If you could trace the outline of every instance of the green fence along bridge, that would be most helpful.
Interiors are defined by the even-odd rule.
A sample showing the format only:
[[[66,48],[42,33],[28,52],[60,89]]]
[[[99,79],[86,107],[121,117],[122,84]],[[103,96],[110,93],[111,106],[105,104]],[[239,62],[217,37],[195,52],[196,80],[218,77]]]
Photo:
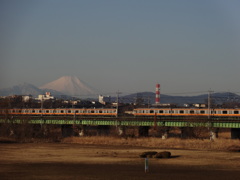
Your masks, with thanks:
[[[73,126],[80,126],[84,132],[84,126],[101,127],[107,131],[108,127],[114,126],[118,128],[122,132],[125,127],[129,127],[134,126],[139,128],[140,135],[144,136],[148,136],[148,129],[152,127],[164,127],[167,129],[171,127],[178,127],[182,129],[189,127],[207,127],[211,132],[216,134],[219,128],[227,128],[231,129],[231,134],[232,138],[240,138],[240,117],[215,117],[213,116],[209,118],[208,117],[194,116],[185,117],[167,116],[143,117],[124,116],[112,117],[103,117],[97,116],[93,117],[89,116],[18,116],[2,115],[0,118],[0,123],[15,124],[26,124],[53,125],[61,125],[63,129],[72,127]]]

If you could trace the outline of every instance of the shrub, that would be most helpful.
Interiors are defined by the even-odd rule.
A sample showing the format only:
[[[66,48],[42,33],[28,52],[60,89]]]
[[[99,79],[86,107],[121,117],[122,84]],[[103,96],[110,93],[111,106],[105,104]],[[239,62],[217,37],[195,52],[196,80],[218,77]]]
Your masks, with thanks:
[[[151,158],[153,157],[153,156],[157,154],[157,152],[155,151],[146,151],[148,152],[144,152],[139,155],[141,158],[148,158],[146,157]]]
[[[154,155],[156,156],[153,157],[158,158],[170,158],[171,157],[171,153],[167,151],[162,151],[164,152],[160,152]]]

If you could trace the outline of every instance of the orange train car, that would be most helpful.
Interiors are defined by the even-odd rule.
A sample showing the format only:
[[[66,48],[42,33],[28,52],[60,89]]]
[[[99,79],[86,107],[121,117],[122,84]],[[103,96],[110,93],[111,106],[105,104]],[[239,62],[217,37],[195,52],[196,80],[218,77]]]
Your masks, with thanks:
[[[69,115],[88,116],[116,116],[117,114],[117,110],[115,109],[103,109],[105,108],[97,109],[93,109],[95,108],[89,109],[63,109],[59,108],[55,109],[49,109],[31,108],[24,108],[22,109],[0,109],[0,114],[20,115],[42,115],[46,116]]]
[[[209,109],[201,109],[183,108],[137,108],[139,109],[134,109],[132,114],[135,116],[210,116],[229,117],[240,117],[240,109],[211,109],[209,112]]]

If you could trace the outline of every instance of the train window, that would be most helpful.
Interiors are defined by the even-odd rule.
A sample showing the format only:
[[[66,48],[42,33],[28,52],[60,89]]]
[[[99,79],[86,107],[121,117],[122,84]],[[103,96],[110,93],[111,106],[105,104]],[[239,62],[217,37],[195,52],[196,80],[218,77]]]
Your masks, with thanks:
[[[99,113],[102,113],[102,110],[100,110]]]
[[[20,113],[21,113],[21,110],[17,111]]]
[[[182,110],[180,110],[179,113],[182,114],[185,112]]]
[[[79,113],[78,109],[77,111],[76,109],[75,113]]]
[[[227,111],[222,111],[222,114],[228,114]]]
[[[194,114],[194,111],[192,110],[190,110],[190,114]]]
[[[68,110],[68,113],[71,113],[71,110]]]
[[[163,110],[159,110],[159,113],[163,113]]]
[[[49,110],[46,110],[46,113],[49,113]]]
[[[61,109],[60,113],[64,113],[63,109],[62,111]]]
[[[43,112],[41,111],[43,110],[39,110],[39,113]]]
[[[200,114],[205,114],[205,112],[206,111],[202,110],[201,109]]]
[[[154,110],[150,110],[150,113],[154,113]]]
[[[239,111],[234,111],[234,114],[239,114]]]
[[[32,113],[35,113],[35,110],[32,110]]]

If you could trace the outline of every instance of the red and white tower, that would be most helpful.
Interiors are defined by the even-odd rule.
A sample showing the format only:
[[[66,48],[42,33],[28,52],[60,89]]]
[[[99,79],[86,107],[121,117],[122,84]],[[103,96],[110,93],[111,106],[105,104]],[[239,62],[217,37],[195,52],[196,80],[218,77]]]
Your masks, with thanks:
[[[155,104],[160,104],[160,84],[156,84],[156,95]]]

